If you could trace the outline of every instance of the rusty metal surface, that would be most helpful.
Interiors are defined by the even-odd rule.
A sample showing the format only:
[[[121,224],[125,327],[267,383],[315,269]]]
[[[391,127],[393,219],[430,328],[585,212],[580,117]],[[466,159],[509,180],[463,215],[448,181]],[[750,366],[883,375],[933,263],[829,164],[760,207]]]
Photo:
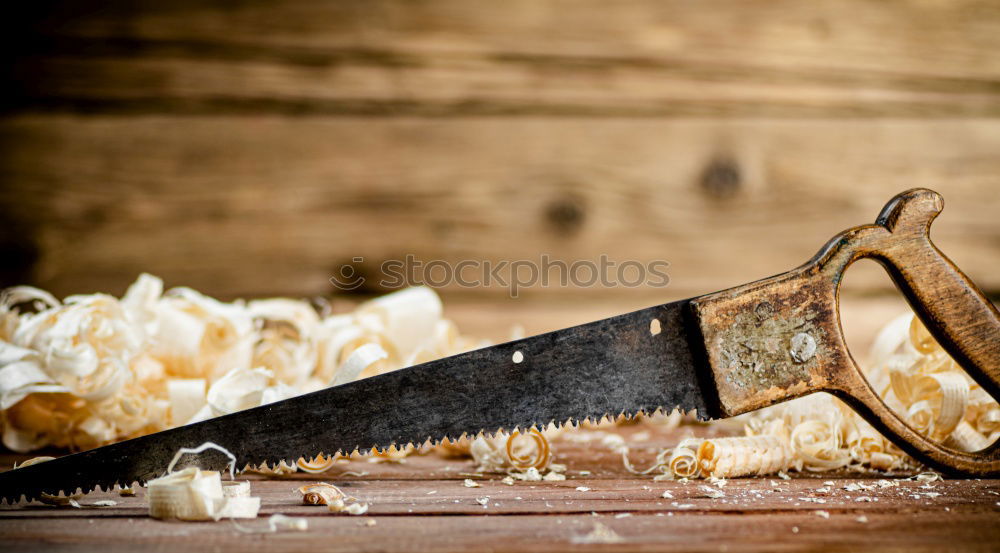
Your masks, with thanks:
[[[761,408],[785,400],[830,387],[832,375],[843,368],[843,348],[839,347],[839,325],[834,307],[817,294],[816,285],[806,271],[797,271],[746,286],[692,300],[702,332],[721,405],[725,415],[730,416]]]
[[[213,419],[0,474],[0,496],[10,500],[41,494],[143,482],[162,474],[177,450],[212,440],[237,456],[237,467],[337,452],[453,438],[466,434],[614,415],[678,408],[705,416],[708,411],[699,383],[698,366],[689,348],[685,301],[658,306],[567,329],[478,350]],[[223,469],[227,461],[223,456],[208,453],[196,459],[202,468]],[[651,320],[659,320],[662,332],[651,333]],[[523,361],[514,362],[514,352],[521,352]]]

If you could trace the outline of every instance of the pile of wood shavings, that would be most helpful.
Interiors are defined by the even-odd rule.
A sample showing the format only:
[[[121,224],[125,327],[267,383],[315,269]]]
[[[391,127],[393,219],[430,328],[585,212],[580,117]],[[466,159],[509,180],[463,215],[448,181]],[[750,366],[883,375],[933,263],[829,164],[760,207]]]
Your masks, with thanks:
[[[411,288],[370,301],[350,313],[322,315],[307,302],[287,299],[221,302],[184,287],[163,292],[162,280],[144,273],[121,298],[100,294],[70,296],[61,302],[42,290],[24,286],[6,289],[0,297],[0,420],[3,444],[13,451],[28,452],[48,446],[82,450],[237,411],[487,345],[461,336],[453,323],[443,317],[439,297],[429,288]],[[305,462],[304,470],[323,471],[333,459],[322,457]]]
[[[818,472],[839,469],[872,470],[911,470],[919,465],[886,439],[845,404],[829,394],[818,393],[743,416],[745,436],[709,439],[689,438],[670,449],[662,450],[653,466],[642,473],[659,472],[658,479],[757,476],[793,470]],[[878,335],[872,349],[870,369],[865,377],[887,404],[921,434],[958,450],[975,451],[985,448],[1000,436],[1000,406],[954,362],[913,314],[906,314],[890,322]],[[622,451],[626,467],[631,470],[626,451]]]

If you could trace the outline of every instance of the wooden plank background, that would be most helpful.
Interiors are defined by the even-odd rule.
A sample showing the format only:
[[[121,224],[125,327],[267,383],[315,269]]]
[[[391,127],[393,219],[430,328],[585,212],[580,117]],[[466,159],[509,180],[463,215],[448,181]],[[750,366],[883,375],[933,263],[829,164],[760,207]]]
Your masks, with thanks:
[[[669,260],[670,285],[666,289],[532,288],[524,297],[615,298],[640,304],[710,291],[783,271],[808,259],[835,231],[872,220],[889,196],[911,186],[928,186],[945,194],[947,206],[932,233],[939,246],[991,294],[1000,293],[1000,5],[990,2],[596,1],[349,1],[221,2],[184,0],[166,3],[99,2],[44,5],[25,18],[9,18],[3,80],[7,93],[0,125],[0,244],[2,284],[31,283],[64,294],[99,290],[119,293],[143,270],[221,297],[335,294],[327,278],[361,255],[360,272],[375,276],[382,261],[412,254],[421,260],[588,259]],[[861,293],[890,290],[889,279],[872,270],[852,279]],[[499,302],[507,291],[496,286],[445,292]]]

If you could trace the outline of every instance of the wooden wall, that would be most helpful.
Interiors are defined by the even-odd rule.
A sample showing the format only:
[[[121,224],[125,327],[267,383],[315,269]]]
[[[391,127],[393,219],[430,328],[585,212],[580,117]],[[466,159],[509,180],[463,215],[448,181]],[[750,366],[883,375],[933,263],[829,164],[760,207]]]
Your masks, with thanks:
[[[786,270],[808,259],[835,231],[870,222],[889,196],[912,186],[928,186],[944,193],[948,206],[933,228],[936,243],[990,293],[1000,293],[1000,3],[985,1],[701,1],[511,0],[177,2],[92,2],[50,6],[6,23],[11,41],[3,73],[6,99],[0,125],[0,276],[5,284],[29,282],[62,294],[102,290],[118,293],[142,270],[221,296],[332,294],[328,278],[357,255],[366,258],[359,269],[374,275],[383,260],[412,254],[422,259],[535,259],[543,252],[560,259],[668,260],[671,283],[667,289],[534,289],[528,296],[680,296],[706,292]],[[861,290],[889,289],[885,276],[866,272],[854,280]],[[452,292],[500,298],[507,292],[495,287]]]

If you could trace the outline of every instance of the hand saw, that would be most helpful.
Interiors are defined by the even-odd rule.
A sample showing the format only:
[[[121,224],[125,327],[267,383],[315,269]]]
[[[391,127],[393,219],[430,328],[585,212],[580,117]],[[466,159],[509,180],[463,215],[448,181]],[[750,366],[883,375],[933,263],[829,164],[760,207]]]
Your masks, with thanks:
[[[451,439],[485,432],[675,409],[695,413],[702,419],[729,417],[821,390],[838,396],[898,446],[927,465],[946,472],[974,475],[1000,475],[1000,450],[995,446],[973,453],[952,450],[922,436],[883,403],[849,353],[842,334],[838,310],[839,286],[846,268],[861,257],[880,262],[941,346],[994,398],[1000,397],[1000,314],[967,277],[929,241],[929,226],[944,206],[940,194],[916,188],[897,195],[886,205],[874,224],[852,228],[834,237],[808,262],[792,271],[731,289],[465,353],[235,413],[1,473],[0,494],[7,502],[48,493],[84,491],[143,482],[161,475],[177,450],[212,441],[234,453],[239,467],[339,452],[345,453]],[[227,462],[221,458],[198,458],[201,468],[222,469]]]

